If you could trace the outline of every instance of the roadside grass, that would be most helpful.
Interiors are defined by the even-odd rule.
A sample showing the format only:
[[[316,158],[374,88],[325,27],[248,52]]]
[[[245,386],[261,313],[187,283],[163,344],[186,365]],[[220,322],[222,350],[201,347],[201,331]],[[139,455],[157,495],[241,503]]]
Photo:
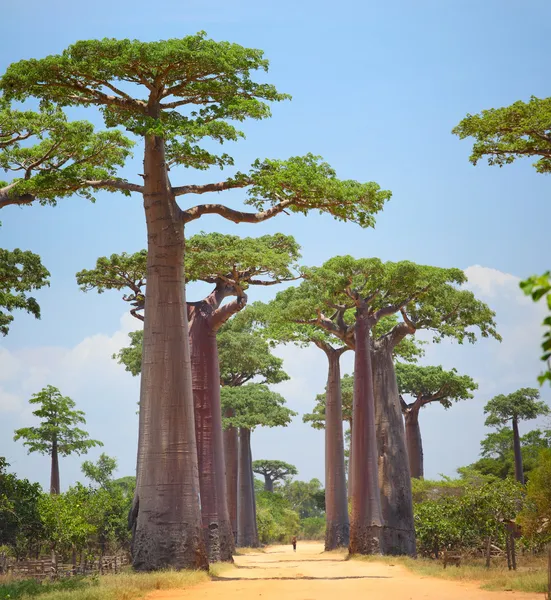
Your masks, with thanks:
[[[401,565],[418,574],[429,577],[453,580],[477,582],[482,589],[494,591],[517,591],[529,593],[545,593],[548,587],[547,574],[547,559],[543,557],[526,557],[519,556],[517,560],[518,564],[516,571],[509,571],[505,559],[492,559],[491,569],[486,569],[484,560],[473,559],[463,560],[460,568],[450,564],[444,570],[442,561],[421,558],[413,559],[408,557],[376,556],[356,556],[352,559],[373,562],[380,562],[390,565]]]
[[[0,600],[29,600],[37,597],[41,600],[136,600],[145,596],[153,591],[162,589],[185,588],[208,581],[209,577],[206,572],[198,571],[172,571],[168,570],[151,573],[135,573],[130,571],[119,574],[68,579],[54,582],[46,581],[0,579]]]
[[[252,554],[262,554],[266,552],[264,548],[242,547],[240,547],[235,549],[234,556],[240,556]]]

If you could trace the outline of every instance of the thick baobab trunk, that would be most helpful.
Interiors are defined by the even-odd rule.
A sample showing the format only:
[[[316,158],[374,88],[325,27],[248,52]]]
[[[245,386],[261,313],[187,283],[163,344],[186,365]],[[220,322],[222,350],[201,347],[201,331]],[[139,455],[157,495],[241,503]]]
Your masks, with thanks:
[[[60,493],[60,484],[59,465],[58,446],[57,439],[54,439],[52,444],[51,461],[51,475],[50,490],[50,494],[54,495]]]
[[[148,238],[147,279],[140,399],[140,435],[138,447],[137,487],[130,521],[133,531],[132,551],[134,569],[146,571],[168,568],[189,568],[208,569],[208,563],[202,531],[188,328],[183,267],[184,235],[179,210],[169,188],[163,139],[147,135],[145,142],[144,176],[145,186],[144,203]]]
[[[225,468],[220,395],[220,376],[216,332],[213,321],[219,303],[215,292],[204,301],[188,304],[189,331],[191,348],[191,364],[195,410],[195,422],[203,530],[209,562],[232,561],[234,544],[228,510],[226,488]]]
[[[226,489],[227,495],[227,502],[229,517],[234,539],[234,544],[237,540],[237,516],[238,478],[238,429],[234,427],[229,427],[223,431],[225,463]],[[225,412],[225,416],[230,417],[234,414],[233,409],[229,408]]]
[[[424,477],[424,473],[423,450],[421,433],[419,423],[419,409],[414,409],[407,410],[404,416],[405,422],[406,439],[411,477],[421,479]]]
[[[344,447],[342,413],[342,403],[340,379],[340,356],[344,350],[328,348],[325,350],[329,363],[329,367],[326,394],[325,429],[325,492],[326,516],[325,550],[329,551],[341,547],[347,547],[350,541],[350,529],[348,513],[345,469],[344,458]]]
[[[264,491],[273,492],[274,481],[273,480],[270,476],[265,474],[264,477],[265,480],[264,485]]]
[[[375,415],[377,435],[379,484],[384,525],[383,534],[383,545],[385,554],[416,556],[416,542],[414,525],[411,480],[403,419],[392,354],[392,349],[388,341],[384,339],[374,343],[372,353],[375,406]]]
[[[249,429],[240,428],[239,433],[238,468],[238,494],[237,535],[237,546],[242,547],[258,547],[259,544],[256,521],[256,507],[254,493],[254,482],[252,468],[252,459],[250,445],[250,437],[251,433]]]
[[[515,478],[518,483],[524,484],[524,480],[523,465],[519,432],[518,425],[518,419],[514,417],[512,421],[513,437],[514,450],[515,470]]]
[[[353,487],[349,550],[351,554],[376,554],[383,551],[382,542],[383,521],[378,480],[378,465],[372,368],[370,346],[370,329],[367,317],[357,314],[355,326],[355,351],[353,411],[354,427],[352,432],[351,447],[352,468],[351,475]]]

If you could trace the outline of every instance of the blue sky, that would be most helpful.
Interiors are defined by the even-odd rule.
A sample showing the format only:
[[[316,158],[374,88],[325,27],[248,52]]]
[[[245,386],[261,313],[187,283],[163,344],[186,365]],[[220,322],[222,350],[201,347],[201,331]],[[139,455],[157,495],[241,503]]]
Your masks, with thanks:
[[[280,217],[260,226],[234,225],[212,216],[193,224],[188,233],[204,230],[256,235],[279,231],[294,235],[303,247],[303,263],[316,265],[339,253],[463,268],[480,265],[484,268],[475,272],[479,292],[489,293],[488,302],[503,305],[498,316],[510,328],[511,366],[492,344],[428,352],[432,362],[458,364],[475,377],[483,360],[486,383],[472,407],[457,407],[456,419],[463,418],[473,442],[462,456],[443,450],[425,463],[431,474],[452,473],[455,467],[475,458],[483,428],[469,411],[480,410],[486,398],[516,385],[533,385],[538,368],[539,311],[516,297],[516,278],[550,268],[545,245],[550,220],[549,179],[535,173],[528,159],[503,169],[469,164],[470,142],[461,142],[449,132],[465,114],[531,97],[549,97],[548,60],[551,48],[551,5],[543,0],[520,3],[507,0],[464,1],[318,2],[188,1],[131,1],[80,3],[58,0],[46,3],[31,0],[10,4],[2,9],[3,35],[0,41],[0,72],[16,60],[57,53],[78,39],[110,37],[156,40],[184,36],[204,29],[210,37],[263,49],[272,65],[267,79],[294,99],[274,106],[272,120],[244,124],[247,140],[227,146],[242,171],[257,157],[283,158],[308,152],[322,155],[342,177],[376,182],[393,192],[393,198],[378,218],[376,230],[366,230],[322,216]],[[119,456],[122,470],[131,471],[135,457],[134,402],[138,383],[108,361],[110,354],[132,324],[120,321],[125,309],[117,294],[82,294],[75,283],[74,273],[92,266],[98,256],[141,249],[146,243],[141,198],[99,193],[96,205],[75,197],[55,207],[6,208],[0,214],[2,247],[30,249],[40,254],[52,274],[51,287],[37,294],[44,314],[40,322],[19,313],[8,337],[1,340],[0,391],[12,399],[0,419],[0,455],[7,454],[18,471],[44,482],[44,459],[29,458],[10,439],[12,430],[30,418],[22,403],[51,378],[64,382],[89,416],[90,431],[106,442],[105,452]],[[259,432],[252,452],[279,458],[282,438],[293,440],[284,452],[300,458],[301,476],[322,476],[323,444],[319,435],[297,421],[289,431]],[[284,348],[296,377],[286,388],[291,406],[305,413],[324,384],[323,363],[313,351]],[[175,184],[222,179],[226,173],[182,171],[172,177]],[[452,436],[458,421],[435,410],[430,417],[443,436]],[[136,182],[141,159],[139,146],[123,175]],[[66,483],[78,475],[78,460],[68,459]],[[93,109],[73,113],[102,126],[98,114]],[[428,450],[440,443],[431,429],[426,435]],[[227,202],[239,207],[241,192],[227,193]],[[513,379],[494,391],[492,385],[504,374]],[[268,299],[275,289],[251,294],[251,299]],[[526,342],[530,359],[513,354]],[[67,380],[69,367],[80,374],[77,382]],[[191,287],[190,300],[204,289]],[[81,363],[98,360],[88,371]]]

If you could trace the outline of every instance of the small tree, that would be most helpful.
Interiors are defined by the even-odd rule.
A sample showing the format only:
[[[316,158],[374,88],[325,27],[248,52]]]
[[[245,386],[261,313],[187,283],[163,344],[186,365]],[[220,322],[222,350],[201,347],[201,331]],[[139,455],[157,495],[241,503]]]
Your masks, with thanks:
[[[543,415],[547,415],[551,412],[547,404],[543,401],[538,401],[539,397],[539,393],[537,389],[531,388],[522,388],[511,394],[507,395],[499,395],[490,400],[485,406],[484,411],[488,416],[486,420],[486,426],[499,427],[511,421],[512,425],[515,463],[515,477],[518,482],[524,484],[524,479],[520,438],[518,427],[519,421],[524,420],[531,420]]]
[[[59,390],[49,384],[38,393],[33,395],[29,402],[41,406],[32,414],[41,419],[41,424],[37,427],[28,427],[15,430],[14,440],[22,439],[29,452],[37,452],[51,457],[51,475],[50,494],[60,494],[60,481],[58,457],[73,454],[86,454],[90,448],[103,445],[100,441],[89,439],[87,432],[80,429],[75,425],[86,423],[83,411],[73,410],[76,404],[71,398],[62,396]]]
[[[81,466],[81,470],[86,477],[101,488],[107,489],[113,483],[113,474],[117,467],[117,461],[115,457],[110,457],[106,454],[102,453],[95,464],[91,461],[84,461]]]
[[[424,478],[422,439],[419,424],[419,413],[421,408],[438,401],[444,408],[449,409],[454,402],[473,398],[471,392],[479,387],[469,376],[460,376],[456,370],[446,371],[440,366],[423,366],[401,363],[396,363],[396,373],[401,402],[402,410],[405,420],[406,441],[407,445],[411,476],[415,478]],[[413,396],[413,401],[408,403],[404,400],[403,395]]]
[[[225,415],[229,414],[228,409],[232,409],[231,416],[224,416],[224,428],[233,427],[239,429],[238,455],[238,478],[237,527],[237,545],[243,547],[258,547],[258,534],[256,522],[256,514],[251,446],[251,432],[258,426],[274,427],[279,426],[286,426],[297,413],[285,407],[285,400],[281,395],[271,391],[266,385],[249,383],[243,386],[233,387],[225,386],[221,388],[222,410]]]
[[[298,471],[295,466],[280,460],[255,460],[252,464],[253,472],[262,475],[265,480],[265,485],[264,490],[270,492],[274,492],[274,482],[283,480],[290,475],[297,475]]]

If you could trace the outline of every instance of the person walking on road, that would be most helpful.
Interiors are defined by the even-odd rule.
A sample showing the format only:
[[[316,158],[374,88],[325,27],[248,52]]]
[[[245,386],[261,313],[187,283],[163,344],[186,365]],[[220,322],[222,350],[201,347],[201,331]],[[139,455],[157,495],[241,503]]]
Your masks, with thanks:
[[[297,541],[297,537],[295,536],[293,536],[291,541],[293,548],[294,552],[296,552]]]

